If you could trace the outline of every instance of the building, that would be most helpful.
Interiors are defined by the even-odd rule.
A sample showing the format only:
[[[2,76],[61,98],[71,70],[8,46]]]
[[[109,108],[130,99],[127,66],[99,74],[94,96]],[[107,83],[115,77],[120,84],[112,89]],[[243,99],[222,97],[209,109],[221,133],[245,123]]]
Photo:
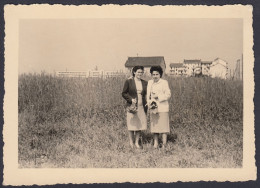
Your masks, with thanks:
[[[171,63],[170,66],[170,75],[175,76],[181,76],[186,75],[186,70],[183,64],[181,63]]]
[[[201,61],[200,59],[188,60],[184,59],[184,62],[183,63],[186,70],[187,77],[188,76],[194,76],[198,75],[202,73],[201,70]]]
[[[210,70],[210,66],[212,63],[212,61],[201,61],[201,67],[202,75],[207,76],[209,76],[210,72],[209,74]]]
[[[163,56],[152,56],[150,57],[128,57],[127,62],[126,60],[125,66],[127,70],[128,73],[131,72],[131,71],[134,66],[143,66],[144,68],[144,73],[146,74],[150,74],[150,70],[151,66],[161,66],[164,72],[165,72],[166,66],[165,61]]]
[[[55,76],[60,77],[89,77],[89,71],[56,71],[55,74]]]
[[[58,77],[62,77],[79,78],[85,78],[89,77],[94,78],[105,78],[114,77],[123,76],[125,75],[122,70],[120,71],[113,71],[95,70],[90,70],[88,71],[56,71],[55,74]]]
[[[102,78],[104,74],[104,71],[102,70],[93,70],[89,71],[89,77],[96,78]]]
[[[228,73],[228,63],[225,61],[219,58],[215,59],[212,63],[209,68],[209,75],[213,78],[218,78],[227,79]]]
[[[56,71],[55,74],[57,77],[62,77],[79,78],[96,77],[103,77],[104,73],[104,71],[102,70],[90,70],[88,71]]]
[[[124,74],[122,70],[119,71],[105,71],[103,77],[104,75],[104,78],[114,77],[125,76],[125,72]]]
[[[242,58],[237,60],[236,64],[235,69],[233,72],[233,74],[232,76],[230,72],[230,76],[234,77],[232,78],[238,80],[243,80],[243,55]]]
[[[179,63],[173,64],[175,63],[170,63],[170,75],[177,76],[183,75],[192,76],[209,76],[213,78],[219,78],[226,79],[228,75],[228,63],[220,58],[217,58],[213,61],[203,61],[200,59],[192,59],[190,60],[184,59],[183,64]]]

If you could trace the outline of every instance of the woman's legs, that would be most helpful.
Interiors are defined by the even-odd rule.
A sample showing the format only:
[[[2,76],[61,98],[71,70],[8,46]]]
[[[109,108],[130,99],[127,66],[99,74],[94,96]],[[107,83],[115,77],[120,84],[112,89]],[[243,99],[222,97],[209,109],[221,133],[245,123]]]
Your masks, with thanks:
[[[162,133],[163,147],[165,147],[167,143],[167,134],[166,133]]]
[[[159,141],[158,143],[159,136],[159,133],[154,133],[154,148],[157,148],[158,146]],[[163,149],[166,145],[167,143],[167,133],[162,133]]]
[[[135,134],[135,144],[137,148],[141,148],[141,146],[139,144],[140,135],[141,131],[136,131]]]
[[[129,131],[129,139],[131,148],[135,147],[134,146],[134,131]]]
[[[158,142],[159,144],[158,140],[159,134],[158,133],[154,133],[154,148],[157,148],[158,146]]]
[[[142,148],[141,147],[139,144],[140,135],[141,131],[129,131],[129,137],[130,145],[133,149],[134,145],[138,148]],[[135,136],[135,140],[134,138]]]

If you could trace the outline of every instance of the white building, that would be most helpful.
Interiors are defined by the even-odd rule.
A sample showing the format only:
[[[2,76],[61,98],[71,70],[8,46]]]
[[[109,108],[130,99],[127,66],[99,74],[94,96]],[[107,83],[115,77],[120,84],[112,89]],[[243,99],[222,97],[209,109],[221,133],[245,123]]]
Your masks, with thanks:
[[[106,78],[112,77],[125,76],[126,74],[121,70],[119,71],[104,71],[104,75],[102,75]]]
[[[187,77],[188,76],[193,76],[197,75],[201,73],[201,61],[200,59],[188,60],[184,59],[184,62],[183,63],[186,70]]]
[[[104,70],[92,70],[90,71],[89,72],[89,77],[96,78],[102,78],[104,74]]]
[[[116,77],[125,75],[122,70],[120,71],[113,71],[95,70],[90,70],[86,71],[56,71],[55,74],[57,77],[61,77],[80,78],[85,78],[89,77],[94,78],[103,78]]]
[[[219,78],[226,79],[228,75],[228,63],[225,61],[219,58],[215,59],[212,63],[209,68],[209,75],[213,78]]]
[[[172,76],[182,76],[186,75],[186,70],[183,64],[181,63],[171,63],[170,66],[170,73],[168,73]]]
[[[89,71],[56,71],[55,74],[55,76],[60,77],[89,77]]]
[[[170,64],[170,69],[171,67],[170,74],[171,75],[178,75],[197,76],[209,76],[213,78],[219,78],[226,79],[228,75],[228,63],[225,61],[219,58],[217,58],[213,61],[202,61],[199,59],[192,59],[190,60],[184,59],[183,64],[179,63],[173,64],[175,63]]]
[[[207,76],[209,76],[210,72],[210,66],[212,63],[212,61],[201,61],[201,67],[202,75]]]

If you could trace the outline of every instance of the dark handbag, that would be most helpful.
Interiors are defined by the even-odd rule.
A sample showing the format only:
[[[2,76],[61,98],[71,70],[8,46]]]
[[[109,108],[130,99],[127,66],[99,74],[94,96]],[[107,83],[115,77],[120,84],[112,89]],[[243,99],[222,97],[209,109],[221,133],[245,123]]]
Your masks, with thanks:
[[[158,112],[158,107],[156,102],[154,101],[152,101],[150,105],[150,112],[154,114],[157,114]]]
[[[129,107],[128,105],[126,109],[127,111],[127,112],[135,114],[136,113],[138,108],[137,107],[136,103],[132,103]]]
[[[157,103],[154,101],[152,101],[150,107],[150,109],[154,109],[158,108]]]

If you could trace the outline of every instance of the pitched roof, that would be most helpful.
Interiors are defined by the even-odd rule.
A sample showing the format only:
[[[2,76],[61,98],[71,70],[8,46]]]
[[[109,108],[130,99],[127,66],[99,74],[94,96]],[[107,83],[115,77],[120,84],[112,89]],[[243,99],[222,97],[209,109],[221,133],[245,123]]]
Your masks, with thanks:
[[[171,69],[173,67],[178,68],[183,67],[183,64],[181,63],[171,63],[170,65]]]
[[[227,68],[228,67],[228,63],[224,60],[219,58],[216,58],[212,63],[210,66],[212,67],[219,64]]]
[[[142,66],[146,67],[151,66],[159,66],[163,61],[165,64],[164,57],[162,56],[152,56],[150,57],[128,57],[128,58],[125,64],[125,67]]]
[[[216,61],[221,60],[219,61],[224,61],[225,63],[229,63],[227,61],[220,58],[217,58],[212,62]]]
[[[184,64],[190,64],[197,63],[201,63],[201,60],[199,59],[188,60],[184,59]]]
[[[212,64],[212,61],[201,61],[202,64]]]

